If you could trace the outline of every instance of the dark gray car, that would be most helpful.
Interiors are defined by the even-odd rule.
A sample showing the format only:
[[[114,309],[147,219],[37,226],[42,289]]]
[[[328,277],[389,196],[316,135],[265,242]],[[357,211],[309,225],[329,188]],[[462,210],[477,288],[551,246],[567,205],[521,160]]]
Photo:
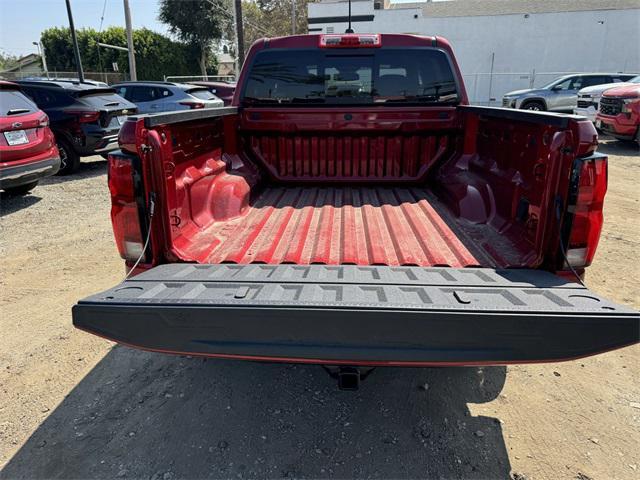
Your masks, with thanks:
[[[113,85],[117,93],[136,105],[139,113],[153,113],[193,109],[222,107],[224,102],[205,87],[169,82],[124,82]]]
[[[599,73],[595,74],[573,74],[560,77],[540,88],[512,91],[503,96],[502,107],[542,111],[572,112],[577,106],[577,95],[579,90],[591,86],[616,82],[623,82],[633,78],[636,74],[608,73]]]

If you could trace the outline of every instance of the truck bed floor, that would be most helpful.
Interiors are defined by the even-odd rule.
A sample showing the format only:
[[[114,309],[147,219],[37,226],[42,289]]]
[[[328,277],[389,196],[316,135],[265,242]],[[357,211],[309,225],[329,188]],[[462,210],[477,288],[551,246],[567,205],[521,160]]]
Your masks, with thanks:
[[[322,188],[305,186],[301,187],[277,187],[264,189],[242,216],[230,220],[214,222],[193,238],[190,248],[196,261],[203,263],[259,263],[389,265],[444,266],[454,267],[489,266],[469,250],[472,246],[459,231],[455,233],[434,207],[427,191],[419,188],[356,188],[346,187]]]

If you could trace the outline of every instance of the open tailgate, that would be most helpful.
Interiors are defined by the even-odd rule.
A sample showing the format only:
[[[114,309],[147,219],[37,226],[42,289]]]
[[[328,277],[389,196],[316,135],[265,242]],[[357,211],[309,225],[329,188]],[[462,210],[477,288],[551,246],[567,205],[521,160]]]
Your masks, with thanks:
[[[87,297],[72,308],[74,326],[121,343],[149,350],[204,355],[334,364],[403,365],[502,363],[565,360],[593,354],[639,342],[640,332],[640,313],[602,298],[586,288],[544,271],[371,266],[279,265],[233,265],[173,264],[158,266],[100,294]]]

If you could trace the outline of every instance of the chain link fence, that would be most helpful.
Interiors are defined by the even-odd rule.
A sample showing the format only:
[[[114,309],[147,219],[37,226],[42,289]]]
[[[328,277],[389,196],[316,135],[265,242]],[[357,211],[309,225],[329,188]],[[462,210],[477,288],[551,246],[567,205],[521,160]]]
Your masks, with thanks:
[[[4,72],[0,73],[0,78],[10,81],[13,80],[19,80],[27,78],[47,78],[52,80],[59,79],[71,79],[76,80],[78,79],[78,75],[76,71],[50,71],[47,73],[43,72],[39,73],[27,72]],[[117,83],[127,79],[127,75],[119,72],[83,72],[86,80],[93,80],[111,84]]]
[[[231,82],[235,82],[235,76],[231,75],[210,75],[204,76],[164,76],[164,81],[171,82],[188,83],[192,81],[210,81]]]

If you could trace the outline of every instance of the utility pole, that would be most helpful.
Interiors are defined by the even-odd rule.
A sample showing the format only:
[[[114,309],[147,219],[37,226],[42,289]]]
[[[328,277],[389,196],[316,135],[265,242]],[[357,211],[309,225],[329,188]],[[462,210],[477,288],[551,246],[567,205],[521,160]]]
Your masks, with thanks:
[[[241,0],[235,0],[235,9],[236,31],[237,46],[238,60],[238,74],[244,61],[244,41],[243,28],[242,11],[242,7]]]
[[[130,81],[137,81],[137,74],[136,67],[134,46],[133,41],[132,26],[130,9],[128,0],[124,0],[124,7],[125,17],[126,31],[128,50],[129,67],[130,75]]]
[[[296,0],[291,0],[292,2],[292,9],[291,13],[292,21],[292,35],[296,35]]]
[[[84,75],[82,67],[79,49],[75,28],[71,9],[70,0],[66,0],[66,5],[71,34],[78,76],[80,82],[84,82]]]

